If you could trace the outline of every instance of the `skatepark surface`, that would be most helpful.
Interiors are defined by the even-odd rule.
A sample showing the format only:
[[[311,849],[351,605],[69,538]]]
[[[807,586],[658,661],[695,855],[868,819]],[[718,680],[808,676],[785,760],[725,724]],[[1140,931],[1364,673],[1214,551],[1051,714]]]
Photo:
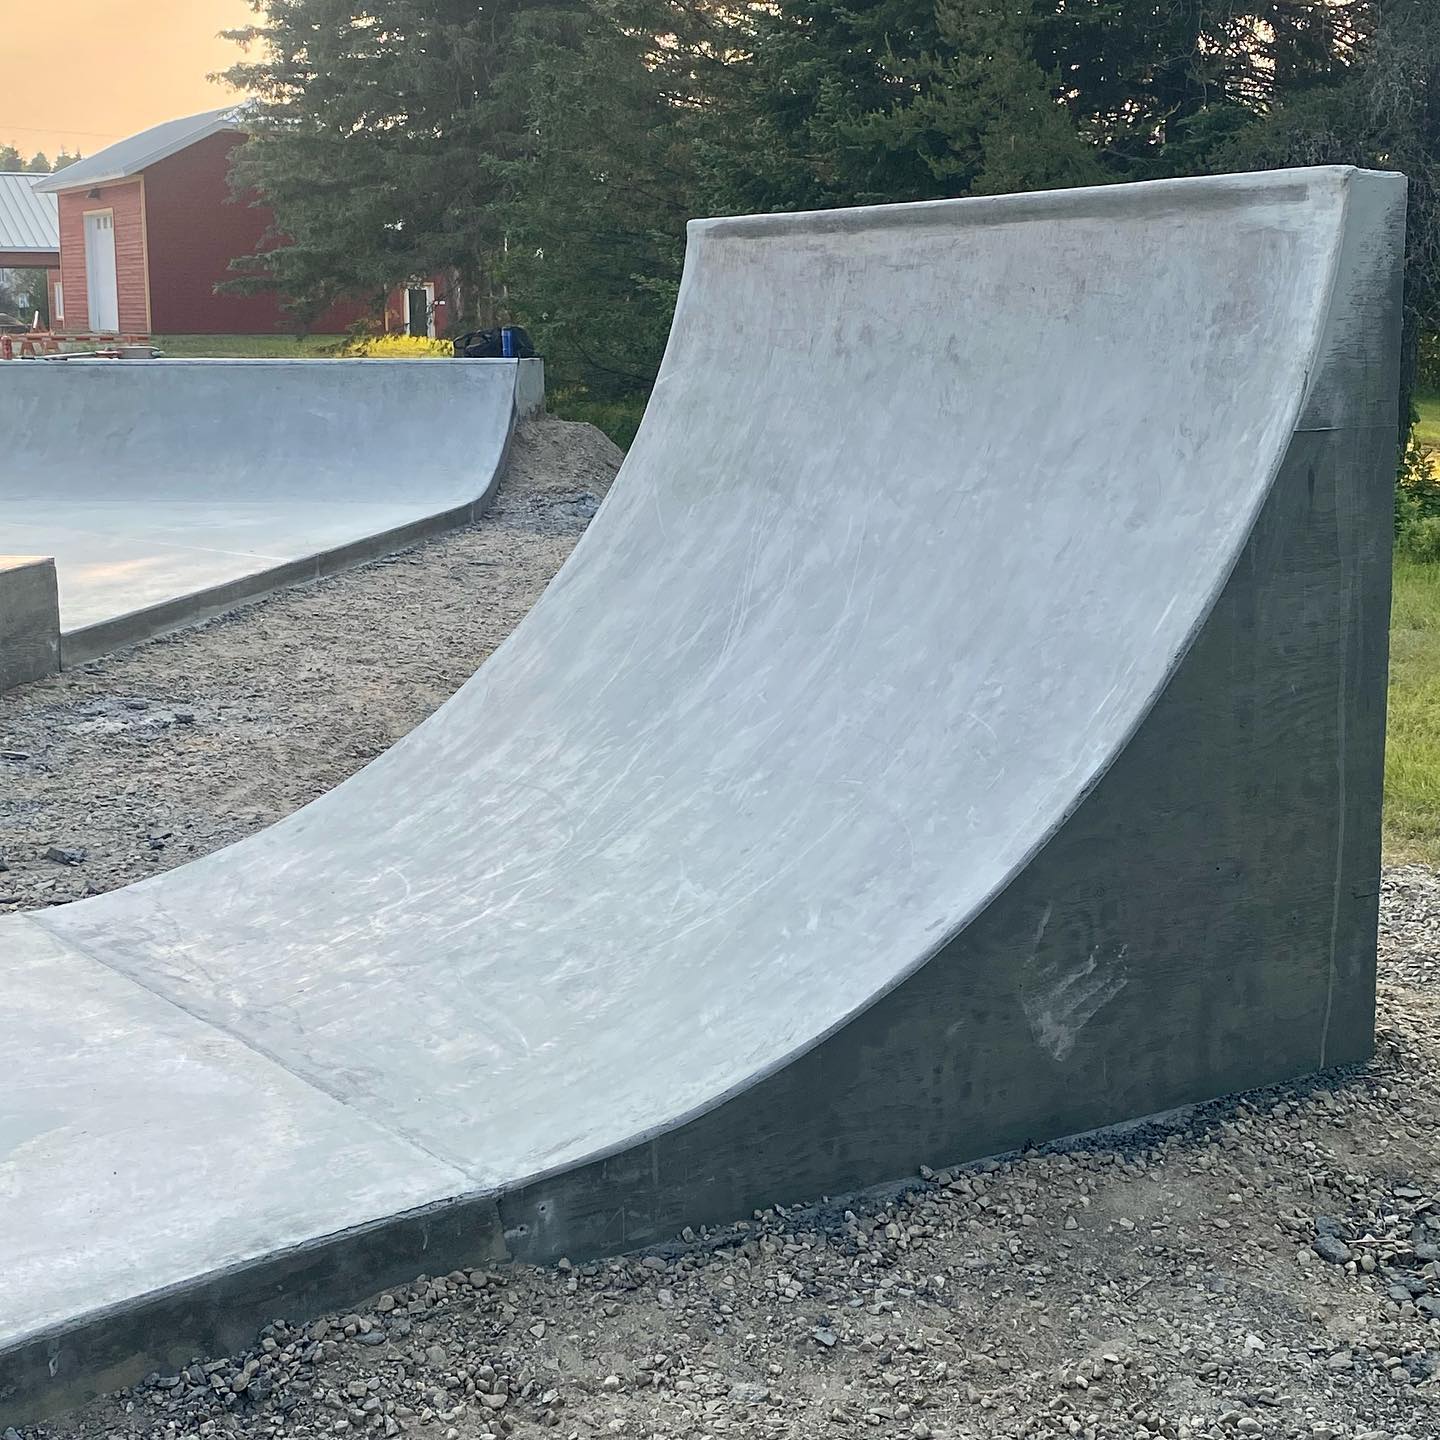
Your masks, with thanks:
[[[13,363],[0,390],[0,429],[16,439],[0,473],[0,535],[6,552],[55,557],[65,664],[77,663],[120,645],[224,608],[284,582],[315,576],[471,516],[488,498],[503,455],[516,402],[516,363],[504,361],[84,361]]]
[[[0,1031],[0,1373],[26,1405],[226,1343],[261,1319],[493,1256],[548,1259],[626,1249],[793,1194],[837,1193],[900,1176],[922,1159],[963,1159],[1362,1058],[1370,1049],[1402,180],[1324,169],[1028,196],[695,223],[670,344],[642,430],[599,516],[529,618],[456,697],[391,751],[319,801],[230,849],[126,890],[0,922],[11,1021]]]

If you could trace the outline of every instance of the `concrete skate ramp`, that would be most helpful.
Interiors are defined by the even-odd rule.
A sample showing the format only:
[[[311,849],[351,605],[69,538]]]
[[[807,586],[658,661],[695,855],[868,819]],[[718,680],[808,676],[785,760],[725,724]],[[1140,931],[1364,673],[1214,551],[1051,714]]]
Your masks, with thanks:
[[[102,361],[8,364],[0,378],[0,430],[8,444],[0,466],[0,551],[54,555],[59,579],[63,661],[70,664],[217,611],[282,584],[331,572],[477,514],[493,490],[515,410],[517,361]]]
[[[831,1194],[1366,1056],[1371,1036],[1403,180],[1337,168],[935,204],[695,223],[671,341],[643,428],[601,513],[525,623],[459,694],[393,750],[318,802],[229,850],[112,895],[0,922],[10,1022],[0,1028],[0,1337],[17,1408],[243,1342],[254,1322],[358,1299],[419,1270],[630,1249],[770,1203]]]

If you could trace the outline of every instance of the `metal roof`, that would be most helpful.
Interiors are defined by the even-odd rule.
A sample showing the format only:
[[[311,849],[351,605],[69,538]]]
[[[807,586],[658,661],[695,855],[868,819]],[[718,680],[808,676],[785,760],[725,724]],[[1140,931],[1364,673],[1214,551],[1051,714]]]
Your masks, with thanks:
[[[57,253],[59,246],[58,202],[54,195],[40,193],[33,184],[44,176],[15,172],[0,172],[0,251],[11,253],[26,252]]]
[[[40,180],[37,189],[54,193],[123,180],[138,174],[150,166],[215,134],[228,130],[241,130],[239,107],[232,106],[166,122],[121,141]]]

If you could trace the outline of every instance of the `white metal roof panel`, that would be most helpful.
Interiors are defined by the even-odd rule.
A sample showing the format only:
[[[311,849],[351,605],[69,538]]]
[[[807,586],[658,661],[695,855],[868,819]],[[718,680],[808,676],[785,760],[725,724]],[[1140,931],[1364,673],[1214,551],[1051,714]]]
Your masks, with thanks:
[[[121,141],[42,179],[36,188],[55,193],[127,179],[168,157],[224,130],[240,130],[237,107],[232,106],[166,122]]]
[[[59,247],[58,202],[53,194],[41,193],[33,185],[43,176],[18,172],[0,172],[0,251],[48,253],[57,252]]]

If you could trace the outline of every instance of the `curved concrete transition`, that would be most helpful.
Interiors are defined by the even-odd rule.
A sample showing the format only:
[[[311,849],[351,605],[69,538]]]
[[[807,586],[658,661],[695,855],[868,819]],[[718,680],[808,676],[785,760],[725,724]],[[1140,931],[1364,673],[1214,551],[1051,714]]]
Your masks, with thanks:
[[[229,850],[116,893],[0,922],[6,1016],[0,1035],[0,1375],[16,1413],[250,1340],[256,1322],[353,1302],[400,1278],[505,1256],[537,1260],[631,1249],[771,1203],[835,1193],[1365,1057],[1371,1047],[1403,179],[1321,169],[874,209],[695,222],[670,345],[642,430],[602,511],[532,614],[459,694],[393,750],[316,803]]]
[[[0,474],[0,550],[56,558],[63,664],[72,665],[167,629],[203,618],[286,583],[322,576],[479,515],[493,494],[518,402],[533,409],[538,361],[78,360],[11,363],[0,374],[0,434],[7,438]]]

